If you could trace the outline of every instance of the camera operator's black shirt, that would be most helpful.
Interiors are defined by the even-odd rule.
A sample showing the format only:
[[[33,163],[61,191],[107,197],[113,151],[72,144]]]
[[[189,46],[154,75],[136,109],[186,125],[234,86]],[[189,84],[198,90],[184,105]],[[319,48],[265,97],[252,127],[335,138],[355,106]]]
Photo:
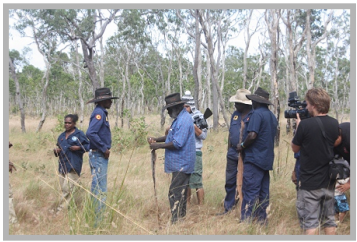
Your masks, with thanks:
[[[334,153],[339,155],[343,157],[349,164],[350,162],[350,122],[343,122],[345,123],[341,123],[339,126],[341,130],[342,140],[340,145],[334,148]]]
[[[338,137],[339,133],[338,127],[339,125],[337,120],[328,116],[320,116],[316,117],[310,118],[301,121],[297,129],[292,142],[296,145],[300,146],[300,188],[307,190],[314,190],[322,188],[327,188],[331,183],[328,175],[329,163],[333,158],[333,146],[335,141]],[[321,129],[316,119],[320,119],[324,127],[327,140],[323,137]]]

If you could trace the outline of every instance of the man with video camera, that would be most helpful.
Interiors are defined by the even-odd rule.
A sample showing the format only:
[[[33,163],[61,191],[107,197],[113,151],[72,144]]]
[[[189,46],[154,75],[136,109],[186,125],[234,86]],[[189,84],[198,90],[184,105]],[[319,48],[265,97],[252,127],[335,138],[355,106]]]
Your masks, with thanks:
[[[305,98],[307,110],[312,118],[301,120],[299,113],[297,113],[296,130],[291,146],[294,153],[300,152],[300,175],[297,194],[297,199],[296,206],[301,228],[304,230],[305,234],[310,235],[316,234],[319,226],[323,227],[326,235],[334,235],[336,225],[335,221],[334,200],[334,181],[331,181],[329,175],[329,162],[334,159],[333,152],[333,148],[339,134],[339,125],[337,120],[327,115],[330,105],[330,98],[326,91],[321,88],[313,88],[307,91]]]
[[[196,153],[196,157],[194,171],[191,175],[189,183],[189,187],[187,191],[187,204],[190,204],[191,189],[195,189],[197,194],[198,205],[202,205],[204,201],[204,191],[202,181],[202,173],[203,169],[202,162],[202,153],[201,149],[203,145],[203,140],[205,140],[207,136],[207,123],[205,119],[203,114],[195,107],[195,102],[193,97],[190,91],[186,91],[184,97],[183,95],[182,100],[187,102],[183,105],[186,109],[186,110],[192,117],[194,124],[195,137]]]

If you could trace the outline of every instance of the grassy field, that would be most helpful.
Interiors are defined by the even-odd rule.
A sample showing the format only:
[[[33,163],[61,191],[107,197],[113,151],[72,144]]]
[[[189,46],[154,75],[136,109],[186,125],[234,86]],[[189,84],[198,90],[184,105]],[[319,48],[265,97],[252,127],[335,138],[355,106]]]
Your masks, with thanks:
[[[126,127],[122,130],[115,130],[113,146],[109,162],[107,210],[102,225],[96,229],[91,226],[93,222],[93,211],[88,204],[91,178],[87,152],[85,156],[80,182],[74,197],[71,209],[57,213],[52,211],[60,203],[60,189],[57,176],[58,162],[52,151],[55,146],[57,137],[62,132],[55,129],[59,126],[57,118],[47,118],[41,133],[34,133],[40,120],[26,117],[26,134],[22,134],[19,117],[11,116],[9,122],[9,139],[14,145],[9,151],[10,159],[18,170],[8,176],[13,189],[15,210],[19,220],[19,226],[10,226],[9,235],[145,235],[149,234],[160,235],[297,235],[301,234],[295,208],[296,190],[290,178],[294,165],[294,160],[290,145],[292,134],[285,134],[285,120],[281,120],[281,139],[279,147],[275,147],[275,156],[274,169],[271,173],[269,219],[268,227],[262,227],[255,224],[238,223],[239,212],[235,210],[227,216],[215,216],[215,214],[223,211],[227,141],[228,133],[227,128],[220,128],[217,132],[210,130],[203,148],[203,181],[205,192],[205,204],[198,207],[195,195],[191,200],[185,221],[174,225],[170,225],[170,210],[167,196],[171,175],[164,173],[164,150],[157,150],[156,179],[160,224],[159,224],[152,177],[150,150],[147,144],[143,143],[147,135],[152,136],[161,136],[165,132],[159,128],[160,115],[149,115],[132,126],[130,130]],[[349,213],[343,223],[338,226],[337,235],[350,235],[350,218]],[[85,119],[82,130],[86,130],[89,122]],[[114,122],[110,122],[113,130]]]

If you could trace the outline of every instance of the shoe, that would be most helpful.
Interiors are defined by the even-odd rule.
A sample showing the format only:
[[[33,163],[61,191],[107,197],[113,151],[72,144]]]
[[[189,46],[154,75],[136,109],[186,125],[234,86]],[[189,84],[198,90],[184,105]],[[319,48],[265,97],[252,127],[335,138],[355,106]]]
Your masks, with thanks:
[[[230,212],[228,211],[223,211],[225,212],[214,214],[217,216],[221,216],[226,215]]]

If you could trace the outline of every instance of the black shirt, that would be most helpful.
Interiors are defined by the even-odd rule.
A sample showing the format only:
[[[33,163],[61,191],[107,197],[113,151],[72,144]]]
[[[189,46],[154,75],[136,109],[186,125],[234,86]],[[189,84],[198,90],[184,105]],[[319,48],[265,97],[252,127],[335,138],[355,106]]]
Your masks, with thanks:
[[[327,188],[330,183],[330,180],[328,174],[329,163],[333,158],[333,146],[339,134],[338,124],[337,120],[328,116],[319,116],[307,119],[301,121],[297,129],[292,142],[296,145],[300,146],[300,188],[307,190],[315,190],[321,188]],[[320,119],[325,130],[325,133],[328,139],[324,138],[320,127],[316,119]]]
[[[340,145],[334,148],[334,153],[339,155],[341,156],[350,163],[350,122],[343,122],[345,123],[341,123],[339,126],[341,130],[342,140]]]

